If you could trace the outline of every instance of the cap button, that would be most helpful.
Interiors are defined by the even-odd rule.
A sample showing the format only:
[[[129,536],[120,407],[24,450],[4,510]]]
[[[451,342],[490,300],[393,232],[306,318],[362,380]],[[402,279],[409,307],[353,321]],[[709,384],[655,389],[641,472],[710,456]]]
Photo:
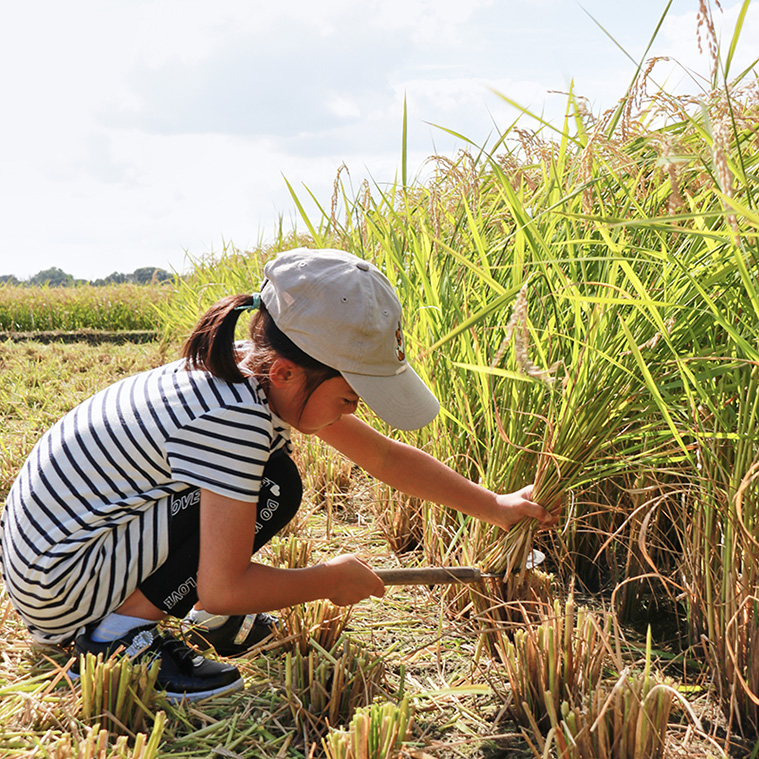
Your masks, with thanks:
[[[368,263],[364,261],[360,261],[356,263],[357,268],[363,271],[369,271],[370,268]]]

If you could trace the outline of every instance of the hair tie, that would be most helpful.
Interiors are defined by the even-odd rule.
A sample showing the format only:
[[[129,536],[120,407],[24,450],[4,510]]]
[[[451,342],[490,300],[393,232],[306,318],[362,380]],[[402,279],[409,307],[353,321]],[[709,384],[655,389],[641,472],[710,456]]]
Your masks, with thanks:
[[[250,304],[239,306],[234,309],[236,311],[249,311],[258,310],[261,305],[261,297],[260,293],[256,293],[251,295],[253,302]]]

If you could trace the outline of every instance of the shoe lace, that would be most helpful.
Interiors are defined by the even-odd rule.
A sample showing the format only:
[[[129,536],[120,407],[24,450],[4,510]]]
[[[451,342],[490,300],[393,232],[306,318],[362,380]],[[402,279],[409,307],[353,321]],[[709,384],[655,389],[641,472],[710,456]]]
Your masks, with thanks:
[[[182,640],[172,635],[162,635],[162,641],[159,647],[183,663],[192,660],[199,655],[194,649],[189,646]]]
[[[257,624],[271,626],[277,626],[278,622],[278,617],[266,612],[262,612],[255,615],[255,623]]]

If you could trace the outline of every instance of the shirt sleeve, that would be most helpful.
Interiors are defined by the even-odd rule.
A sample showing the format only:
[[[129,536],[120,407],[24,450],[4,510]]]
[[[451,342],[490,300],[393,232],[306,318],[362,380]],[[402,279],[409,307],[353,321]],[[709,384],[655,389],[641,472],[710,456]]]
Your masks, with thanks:
[[[269,458],[272,440],[274,435],[271,417],[264,409],[253,407],[222,407],[213,409],[187,423],[174,433],[166,444],[168,462],[174,479],[209,490],[220,495],[247,502],[257,502],[263,469]]]

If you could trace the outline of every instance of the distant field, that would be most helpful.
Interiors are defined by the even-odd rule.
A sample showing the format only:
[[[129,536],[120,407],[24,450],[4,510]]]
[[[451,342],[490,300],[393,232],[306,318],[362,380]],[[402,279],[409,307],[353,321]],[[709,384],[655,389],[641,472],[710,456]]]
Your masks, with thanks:
[[[93,330],[116,331],[156,331],[159,325],[157,306],[165,302],[174,291],[171,285],[143,285],[122,284],[99,287],[88,285],[73,287],[42,287],[0,286],[0,332],[36,332]]]
[[[94,345],[84,342],[68,345],[57,343],[45,344],[33,339],[18,343],[0,339],[0,468],[0,504],[4,501],[13,479],[39,436],[74,406],[113,382],[161,364],[175,356],[163,353],[157,342],[146,344]]]

